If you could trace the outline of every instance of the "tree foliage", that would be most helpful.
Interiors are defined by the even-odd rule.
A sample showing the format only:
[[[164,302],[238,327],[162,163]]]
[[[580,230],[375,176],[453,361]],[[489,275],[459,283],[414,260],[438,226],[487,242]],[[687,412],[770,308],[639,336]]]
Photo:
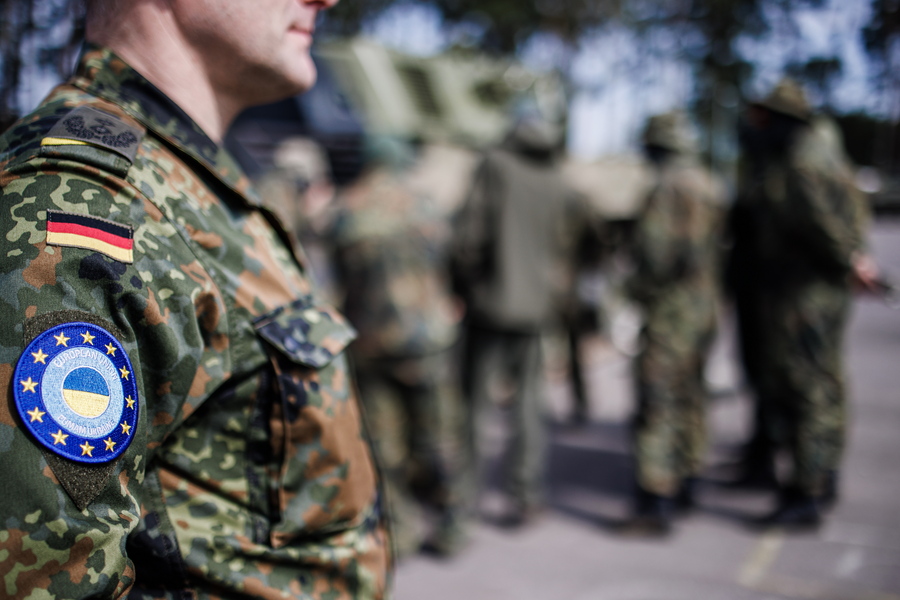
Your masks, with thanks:
[[[483,32],[478,44],[481,50],[503,54],[514,54],[532,36],[539,33],[556,35],[574,51],[585,37],[609,23],[620,24],[642,35],[651,35],[665,28],[679,35],[680,51],[689,61],[694,61],[702,78],[739,84],[749,76],[753,66],[740,57],[735,49],[735,41],[742,35],[757,36],[764,34],[769,28],[765,10],[780,12],[787,18],[797,8],[821,4],[823,0],[531,0],[372,0],[368,2],[345,2],[338,5],[329,16],[330,28],[345,34],[358,33],[366,23],[391,8],[422,4],[436,8],[448,25],[470,25]]]
[[[789,28],[796,10],[823,4],[825,0],[373,0],[360,1],[344,0],[330,11],[324,27],[332,34],[353,35],[388,10],[424,4],[437,10],[448,28],[477,33],[476,39],[466,40],[479,50],[502,55],[517,54],[534,35],[553,35],[567,45],[573,56],[584,41],[611,24],[624,27],[639,37],[649,38],[663,32],[675,39],[675,47],[662,50],[675,53],[692,66],[697,80],[697,97],[710,98],[722,87],[739,90],[752,75],[754,64],[737,51],[736,41],[742,37],[761,37],[771,29],[773,21]],[[0,0],[0,49],[3,59],[0,74],[0,119],[5,123],[27,107],[19,106],[23,86],[35,71],[66,73],[82,34],[81,0]],[[900,94],[900,0],[870,0],[873,18],[864,32],[866,47],[881,68],[885,96]],[[842,67],[838,56],[822,56],[788,66],[790,70],[825,98]],[[659,52],[652,43],[641,44],[639,52]]]
[[[4,129],[16,119],[27,107],[22,106],[22,94],[29,90],[33,80],[38,78],[62,80],[70,73],[75,56],[80,48],[84,35],[83,3],[79,0],[0,0],[0,55],[2,62],[0,85],[0,129]]]

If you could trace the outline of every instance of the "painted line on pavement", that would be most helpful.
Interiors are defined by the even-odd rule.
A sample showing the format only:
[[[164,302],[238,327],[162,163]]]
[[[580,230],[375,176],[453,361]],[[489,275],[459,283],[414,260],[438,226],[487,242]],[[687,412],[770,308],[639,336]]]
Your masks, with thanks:
[[[738,583],[744,587],[753,588],[764,578],[768,570],[774,562],[783,545],[784,535],[780,530],[772,530],[764,533],[748,558],[742,566],[737,579]]]

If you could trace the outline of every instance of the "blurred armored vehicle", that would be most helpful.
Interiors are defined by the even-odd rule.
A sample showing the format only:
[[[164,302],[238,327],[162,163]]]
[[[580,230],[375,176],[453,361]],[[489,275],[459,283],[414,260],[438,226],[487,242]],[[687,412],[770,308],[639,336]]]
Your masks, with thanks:
[[[557,73],[535,73],[512,61],[493,58],[470,51],[453,50],[432,57],[416,57],[392,50],[366,39],[355,39],[326,43],[317,47],[317,55],[330,69],[335,79],[356,107],[370,132],[421,140],[428,143],[443,142],[478,148],[490,145],[501,139],[509,127],[510,115],[523,110],[535,111],[550,122],[561,123],[566,119],[567,103],[563,81]]]
[[[493,58],[469,49],[428,57],[410,56],[361,37],[318,44],[314,53],[319,72],[319,83],[307,94],[272,105],[251,109],[240,116],[228,135],[228,143],[251,177],[258,178],[272,169],[276,150],[287,138],[304,137],[317,141],[326,150],[335,183],[341,186],[353,180],[361,169],[366,135],[387,135],[415,141],[421,150],[416,168],[408,174],[410,187],[431,196],[448,219],[464,200],[481,151],[502,141],[516,115],[536,112],[549,121],[567,127],[567,101],[565,84],[558,73],[536,73],[511,60]],[[652,181],[645,164],[636,154],[585,161],[567,157],[562,161],[565,178],[593,209],[593,213],[609,225],[604,245],[620,249]],[[602,305],[614,345],[629,354],[633,349],[637,325],[619,289],[625,274],[617,268],[621,261],[610,261],[602,273],[595,274],[587,301]]]
[[[361,164],[364,135],[389,135],[415,141],[421,145],[420,165],[412,176],[414,185],[433,195],[449,214],[463,199],[480,151],[503,140],[516,114],[537,113],[549,121],[566,127],[567,111],[566,85],[558,73],[537,73],[512,60],[490,57],[472,50],[452,50],[436,56],[422,57],[405,54],[364,38],[325,41],[317,46],[314,54],[319,70],[319,82],[309,93],[278,103],[252,109],[239,116],[229,135],[227,142],[252,178],[270,169],[275,148],[287,137],[311,137],[326,148],[337,185],[353,180]],[[611,221],[629,220],[636,214],[648,179],[640,158],[624,156],[588,162],[566,158],[564,169],[570,184],[596,209],[598,216]]]

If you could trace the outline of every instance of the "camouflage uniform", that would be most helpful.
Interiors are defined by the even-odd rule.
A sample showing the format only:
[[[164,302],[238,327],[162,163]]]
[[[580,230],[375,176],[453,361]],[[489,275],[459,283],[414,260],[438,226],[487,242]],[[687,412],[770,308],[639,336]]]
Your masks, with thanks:
[[[458,315],[452,303],[443,267],[448,228],[442,214],[429,198],[413,192],[399,173],[377,164],[337,198],[337,214],[328,238],[333,246],[337,278],[344,294],[343,312],[360,333],[351,349],[379,460],[385,474],[398,553],[407,554],[417,551],[425,536],[417,498],[439,511],[440,526],[433,541],[438,544],[453,543],[447,537],[455,525],[455,501],[441,444],[440,405],[452,391],[447,378],[451,348],[458,336]]]
[[[701,467],[705,445],[706,392],[704,388],[703,369],[715,329],[717,314],[717,275],[720,235],[724,212],[724,191],[720,182],[690,154],[679,113],[671,113],[650,119],[644,141],[669,151],[658,165],[656,185],[649,195],[636,227],[634,252],[636,267],[631,289],[643,312],[642,346],[635,365],[638,404],[634,422],[634,441],[638,487],[642,490],[661,497],[674,497],[685,479],[697,475]]]
[[[827,478],[838,466],[844,443],[845,399],[841,347],[851,296],[850,279],[853,257],[863,249],[867,210],[855,187],[840,145],[820,128],[798,121],[794,133],[781,148],[752,155],[739,199],[755,212],[760,223],[752,248],[760,266],[759,312],[765,326],[761,333],[764,352],[759,353],[759,398],[766,439],[790,447],[794,469],[786,487],[813,498],[823,493]],[[784,106],[763,105],[773,111],[789,114]]]
[[[277,220],[263,208],[231,157],[207,137],[176,105],[107,49],[90,48],[71,82],[56,89],[37,111],[18,122],[0,140],[2,260],[0,264],[0,390],[0,460],[3,481],[18,492],[0,499],[0,570],[4,577],[2,597],[98,598],[381,598],[385,592],[389,552],[378,508],[377,480],[343,352],[354,331],[334,309],[320,303]],[[94,431],[82,408],[73,409],[88,428],[64,429],[66,407],[51,408],[60,386],[48,376],[22,384],[16,373],[62,362],[69,347],[102,372],[115,360],[123,382],[105,378],[109,393],[131,384],[135,394],[109,401],[123,421],[106,440],[90,441]],[[33,432],[50,421],[51,441]],[[89,464],[61,454],[78,448]],[[104,461],[116,446],[128,448],[116,460]],[[105,352],[91,350],[97,337],[108,342]]]

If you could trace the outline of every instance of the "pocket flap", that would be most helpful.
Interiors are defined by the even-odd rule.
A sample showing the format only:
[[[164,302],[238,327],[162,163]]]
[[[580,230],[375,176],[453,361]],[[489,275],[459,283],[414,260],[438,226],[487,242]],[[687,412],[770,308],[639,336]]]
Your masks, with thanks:
[[[279,308],[255,321],[254,326],[261,337],[288,356],[294,362],[315,368],[321,368],[329,363],[347,347],[356,337],[356,331],[334,307],[323,304],[315,304],[311,299],[305,298]]]

